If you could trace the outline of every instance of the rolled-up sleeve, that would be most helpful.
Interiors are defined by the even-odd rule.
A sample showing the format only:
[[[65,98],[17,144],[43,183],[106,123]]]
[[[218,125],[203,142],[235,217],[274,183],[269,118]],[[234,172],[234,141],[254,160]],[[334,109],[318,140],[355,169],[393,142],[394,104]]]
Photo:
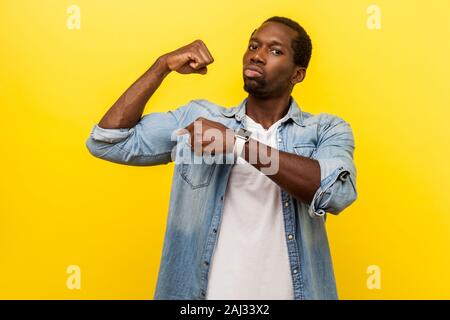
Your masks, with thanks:
[[[318,143],[316,152],[313,158],[317,160],[320,166],[321,182],[313,198],[309,207],[309,213],[311,217],[322,216],[326,213],[338,214],[355,201],[357,197],[356,182],[356,169],[353,158],[355,146],[352,130],[349,124],[340,118],[330,115],[325,114],[323,123],[318,126]]]
[[[166,112],[156,112],[145,115],[140,120],[134,127],[130,128],[108,129],[102,128],[95,124],[86,142],[86,147],[92,155],[98,158],[112,162],[122,164],[138,166],[149,166],[161,164],[165,164],[172,161],[172,153],[177,141],[175,133],[179,128],[181,122],[192,105],[192,101],[174,110]]]

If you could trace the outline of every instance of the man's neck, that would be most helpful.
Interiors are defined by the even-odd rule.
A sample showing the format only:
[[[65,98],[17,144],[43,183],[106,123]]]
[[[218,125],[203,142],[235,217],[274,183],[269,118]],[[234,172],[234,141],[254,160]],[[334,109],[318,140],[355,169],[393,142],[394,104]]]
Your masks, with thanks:
[[[258,99],[253,96],[249,95],[247,99],[246,106],[246,115],[253,119],[257,123],[261,124],[262,127],[266,129],[270,128],[272,124],[284,117],[288,112],[291,100],[290,101],[291,96],[289,95],[275,98],[271,99]]]

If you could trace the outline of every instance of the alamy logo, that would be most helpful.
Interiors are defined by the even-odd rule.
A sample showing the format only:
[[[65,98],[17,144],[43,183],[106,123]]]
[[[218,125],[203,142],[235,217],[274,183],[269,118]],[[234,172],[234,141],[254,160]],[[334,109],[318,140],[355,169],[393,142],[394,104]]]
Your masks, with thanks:
[[[367,274],[369,274],[369,276],[367,279],[366,284],[368,289],[371,290],[377,289],[381,289],[381,268],[377,265],[369,265],[367,268]]]
[[[79,266],[77,265],[69,265],[67,268],[66,273],[70,275],[69,276],[66,281],[66,285],[69,290],[80,290],[81,288],[81,270]]]
[[[377,30],[381,29],[381,9],[378,5],[372,4],[367,8],[367,12],[369,16],[367,20],[367,28],[370,30]]]
[[[81,27],[81,11],[79,6],[77,5],[72,5],[67,8],[67,12],[69,15],[67,19],[66,25],[69,30],[73,30],[80,29]]]

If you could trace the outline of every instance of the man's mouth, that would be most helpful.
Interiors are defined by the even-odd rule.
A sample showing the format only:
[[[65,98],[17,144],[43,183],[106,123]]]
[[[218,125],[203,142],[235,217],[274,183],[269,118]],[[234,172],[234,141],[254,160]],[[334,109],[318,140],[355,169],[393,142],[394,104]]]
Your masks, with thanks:
[[[250,78],[253,78],[262,77],[262,74],[260,72],[249,69],[245,69],[244,71],[244,75]]]
[[[260,68],[256,66],[250,65],[251,66],[246,66],[244,69],[244,75],[249,78],[256,78],[263,77],[264,72]]]

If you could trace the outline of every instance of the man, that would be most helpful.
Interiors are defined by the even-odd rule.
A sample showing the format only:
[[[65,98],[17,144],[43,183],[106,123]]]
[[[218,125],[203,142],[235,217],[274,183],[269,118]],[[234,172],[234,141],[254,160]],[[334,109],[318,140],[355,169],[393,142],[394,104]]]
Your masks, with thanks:
[[[164,246],[154,299],[337,299],[334,275],[325,227],[326,213],[337,214],[356,200],[356,169],[353,162],[354,140],[349,124],[337,116],[326,114],[313,115],[301,110],[291,95],[294,85],[304,80],[312,49],[310,38],[298,23],[283,17],[271,17],[253,32],[243,59],[244,89],[249,95],[235,108],[224,108],[206,100],[194,100],[172,111],[142,115],[145,104],[170,72],[206,74],[208,65],[214,61],[205,44],[199,40],[160,57],[116,102],[93,129],[86,145],[94,156],[117,163],[142,166],[164,164],[175,159],[175,165]],[[208,156],[215,161],[205,161]]]

